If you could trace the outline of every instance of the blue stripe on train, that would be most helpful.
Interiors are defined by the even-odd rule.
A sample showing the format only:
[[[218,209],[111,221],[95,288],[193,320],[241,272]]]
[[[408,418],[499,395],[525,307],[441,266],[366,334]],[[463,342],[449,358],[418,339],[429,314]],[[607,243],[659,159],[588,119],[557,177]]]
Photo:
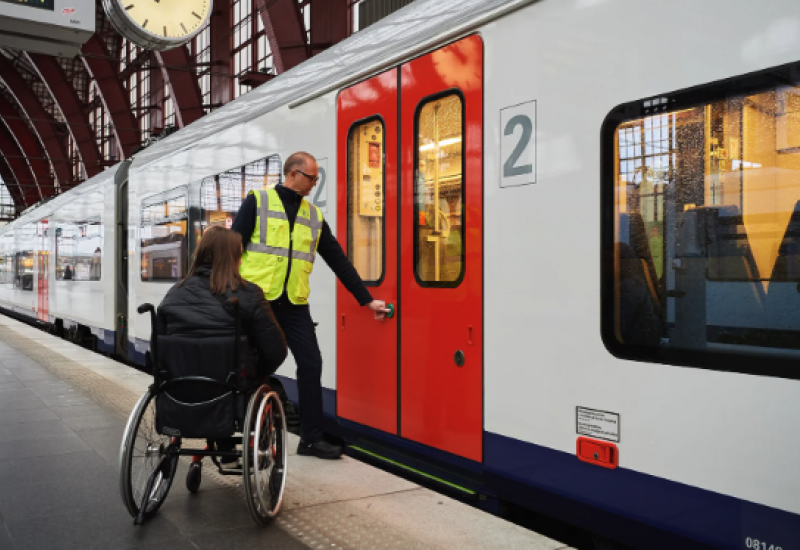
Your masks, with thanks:
[[[620,467],[612,470],[580,462],[575,455],[485,431],[483,477],[487,489],[503,500],[640,548],[669,549],[708,546],[737,550],[749,550],[758,541],[760,549],[800,550],[800,516],[777,509]],[[335,421],[336,391],[323,388],[324,411],[329,421]],[[430,448],[425,454],[438,460],[447,457],[454,467],[464,469],[463,459]],[[296,403],[298,399],[296,380],[279,375],[290,399]],[[392,443],[420,455],[420,444],[388,435]],[[659,540],[652,539],[656,532],[674,534]],[[337,423],[346,430],[350,422]],[[619,453],[624,464],[624,446]]]
[[[626,518],[717,547],[733,549],[747,549],[746,540],[765,542],[764,548],[800,549],[800,516],[787,512],[706,490],[623,468],[610,470],[581,462],[574,455],[495,434],[485,432],[485,469],[487,480],[497,491],[500,498],[548,514],[558,511],[541,499],[543,493],[557,495],[575,503],[581,503],[601,512],[596,518],[589,516],[580,518],[584,528],[616,538],[625,539],[639,547],[654,548],[653,542],[630,532],[630,522],[625,522],[625,533],[620,533],[607,522],[615,516]],[[564,505],[563,520],[576,523],[575,511]],[[534,491],[520,491],[520,483]],[[624,448],[620,448],[620,458],[624,463]]]

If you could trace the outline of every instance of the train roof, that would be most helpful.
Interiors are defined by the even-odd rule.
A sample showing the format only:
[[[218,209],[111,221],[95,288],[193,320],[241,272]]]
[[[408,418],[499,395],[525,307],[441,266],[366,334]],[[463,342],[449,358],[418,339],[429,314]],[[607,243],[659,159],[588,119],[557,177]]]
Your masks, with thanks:
[[[434,44],[459,36],[484,23],[530,3],[535,0],[418,0],[409,5],[242,96],[166,138],[155,143],[135,156],[134,169],[156,161],[207,137],[270,112],[278,108],[313,98],[395,65],[428,49]]]
[[[50,215],[57,210],[61,213],[68,215],[70,207],[76,204],[75,199],[84,194],[93,192],[102,186],[113,181],[116,173],[122,164],[118,163],[82,183],[78,186],[50,200],[40,203],[35,207],[28,210],[15,220],[0,228],[0,233],[29,223],[38,221]]]

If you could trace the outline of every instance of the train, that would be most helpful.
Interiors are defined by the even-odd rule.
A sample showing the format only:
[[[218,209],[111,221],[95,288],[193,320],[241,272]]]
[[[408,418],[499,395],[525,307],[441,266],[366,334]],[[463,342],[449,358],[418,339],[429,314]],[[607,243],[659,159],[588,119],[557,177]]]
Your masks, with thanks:
[[[210,225],[230,226],[246,193],[282,182],[282,162],[296,150],[316,156],[321,179],[308,199],[319,208],[374,297],[394,305],[394,317],[378,321],[353,299],[323,264],[312,272],[311,310],[322,352],[326,431],[345,442],[349,454],[398,470],[495,513],[513,507],[544,514],[636,548],[706,548],[785,550],[800,548],[800,380],[800,3],[783,0],[733,4],[719,0],[419,0],[351,37],[1,228],[0,307],[128,362],[143,364],[149,344],[150,322],[135,313],[140,303],[157,303],[184,274],[196,243]],[[291,357],[277,373],[291,399],[296,398],[295,366]]]

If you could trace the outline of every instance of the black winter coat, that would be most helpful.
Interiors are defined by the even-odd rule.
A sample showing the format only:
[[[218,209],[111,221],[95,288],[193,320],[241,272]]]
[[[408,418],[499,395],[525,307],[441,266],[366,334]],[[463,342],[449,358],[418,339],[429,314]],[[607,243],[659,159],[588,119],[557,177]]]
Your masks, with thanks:
[[[158,308],[158,333],[164,335],[177,335],[202,338],[233,335],[235,331],[233,307],[222,303],[218,297],[211,293],[210,286],[211,267],[204,265],[197,269],[194,276],[188,278],[180,287],[178,283],[170,289]],[[258,371],[261,376],[273,373],[283,362],[287,355],[287,347],[283,333],[261,288],[252,282],[235,291],[227,290],[226,298],[235,297],[239,299],[239,311],[242,335],[247,335],[251,345],[258,353]]]

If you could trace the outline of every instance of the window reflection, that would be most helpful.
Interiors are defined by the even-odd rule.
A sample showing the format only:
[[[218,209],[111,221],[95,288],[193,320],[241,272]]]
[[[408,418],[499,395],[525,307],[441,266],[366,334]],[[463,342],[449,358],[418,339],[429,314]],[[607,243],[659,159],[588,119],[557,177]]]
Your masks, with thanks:
[[[384,174],[384,125],[379,119],[372,119],[352,128],[348,140],[348,257],[364,281],[375,283],[383,278],[384,204],[385,199]]]
[[[150,198],[143,203],[142,212],[141,243],[141,281],[176,281],[185,277],[188,267],[187,229],[188,225],[185,192],[178,194],[173,192],[167,196],[162,195]]]
[[[19,290],[28,291],[33,291],[34,267],[34,256],[33,251],[29,250],[14,253],[14,288]]]
[[[800,296],[797,283],[800,279],[800,87],[782,86],[756,94],[731,97],[692,108],[639,119],[621,124],[616,131],[615,242],[615,333],[620,343],[690,349],[722,349],[731,345],[800,349]]]
[[[56,279],[61,280],[88,281],[99,281],[101,277],[101,265],[103,240],[102,225],[97,221],[63,225],[56,229]]]
[[[417,123],[417,162],[415,201],[415,260],[417,279],[422,282],[441,283],[450,286],[459,280],[463,272],[464,257],[463,242],[463,130],[462,99],[457,95],[453,94],[427,102],[419,112]]]
[[[230,228],[237,213],[244,199],[251,190],[271,189],[281,181],[282,167],[279,155],[274,155],[206,179],[201,183],[201,219],[200,226],[195,226],[196,238],[200,237],[203,231],[209,227],[219,225]]]

